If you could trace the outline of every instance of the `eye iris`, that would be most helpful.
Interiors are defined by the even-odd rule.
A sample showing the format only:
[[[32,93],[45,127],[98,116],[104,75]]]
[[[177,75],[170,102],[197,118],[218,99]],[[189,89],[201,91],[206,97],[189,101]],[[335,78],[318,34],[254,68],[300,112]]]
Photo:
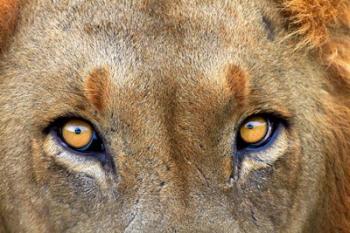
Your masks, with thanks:
[[[79,120],[69,120],[62,128],[62,136],[65,142],[70,146],[78,149],[87,146],[91,141],[93,137],[93,130],[91,126],[86,122]]]
[[[268,129],[268,123],[266,119],[262,117],[253,117],[249,119],[248,120],[240,129],[240,136],[242,140],[246,143],[250,144],[254,144],[259,142],[264,139],[267,133]]]

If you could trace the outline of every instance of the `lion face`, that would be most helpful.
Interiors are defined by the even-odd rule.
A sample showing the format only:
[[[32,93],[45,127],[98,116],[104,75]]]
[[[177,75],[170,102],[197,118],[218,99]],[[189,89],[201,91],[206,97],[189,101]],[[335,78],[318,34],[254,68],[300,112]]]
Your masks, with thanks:
[[[205,2],[142,1],[138,2],[90,1],[36,1],[24,4],[13,40],[3,59],[0,69],[0,152],[0,197],[0,215],[5,231],[16,232],[277,232],[328,231],[331,226],[329,213],[337,214],[339,210],[330,211],[333,201],[342,200],[343,207],[349,204],[346,198],[348,186],[338,191],[339,183],[346,184],[347,173],[342,167],[345,163],[342,156],[350,152],[346,137],[350,135],[349,109],[346,104],[347,90],[344,86],[330,82],[327,70],[306,50],[295,50],[277,3],[257,1]]]

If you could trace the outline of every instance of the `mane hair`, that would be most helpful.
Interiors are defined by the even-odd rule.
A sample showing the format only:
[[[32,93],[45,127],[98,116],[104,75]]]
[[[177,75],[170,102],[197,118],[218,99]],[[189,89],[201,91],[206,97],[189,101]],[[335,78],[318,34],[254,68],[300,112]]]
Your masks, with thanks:
[[[297,37],[296,46],[297,49],[305,49],[311,53],[325,68],[330,86],[329,90],[330,92],[329,98],[323,101],[326,116],[322,123],[325,124],[324,132],[326,148],[327,160],[326,168],[327,174],[325,182],[325,195],[322,208],[325,213],[324,219],[320,220],[322,232],[339,232],[346,233],[350,232],[350,102],[349,98],[350,92],[350,0],[278,0],[282,5],[282,14],[286,17],[287,27],[292,37]]]
[[[282,5],[282,11],[287,20],[287,27],[291,30],[291,34],[300,36],[297,45],[298,48],[306,48],[315,51],[319,60],[336,78],[340,78],[350,85],[350,0],[278,0]]]
[[[324,182],[326,187],[325,191],[326,195],[322,206],[326,213],[322,228],[326,232],[335,232],[350,233],[350,140],[350,108],[347,106],[339,103],[336,97],[330,97],[330,99],[325,101],[324,105],[327,113],[327,116],[325,120],[326,125],[325,132],[325,144],[327,144],[326,152],[327,158],[326,170],[327,172],[326,178]]]

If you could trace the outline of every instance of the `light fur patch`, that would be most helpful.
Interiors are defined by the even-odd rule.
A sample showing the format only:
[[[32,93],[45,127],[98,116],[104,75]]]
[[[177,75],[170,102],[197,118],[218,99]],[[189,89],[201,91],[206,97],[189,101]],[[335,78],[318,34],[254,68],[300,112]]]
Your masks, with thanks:
[[[47,155],[54,159],[56,163],[64,167],[68,170],[75,173],[82,173],[95,178],[96,181],[102,190],[106,190],[108,186],[107,184],[107,180],[105,172],[103,168],[99,162],[92,159],[86,158],[82,156],[78,156],[63,149],[56,145],[55,141],[51,135],[46,139],[46,140],[43,146],[43,149]]]
[[[285,129],[281,129],[281,130],[275,142],[269,147],[265,150],[254,153],[254,152],[249,153],[244,157],[246,157],[243,161],[241,166],[240,177],[240,182],[245,182],[248,176],[251,172],[271,166],[282,156],[283,156],[288,149],[289,146],[288,137]]]

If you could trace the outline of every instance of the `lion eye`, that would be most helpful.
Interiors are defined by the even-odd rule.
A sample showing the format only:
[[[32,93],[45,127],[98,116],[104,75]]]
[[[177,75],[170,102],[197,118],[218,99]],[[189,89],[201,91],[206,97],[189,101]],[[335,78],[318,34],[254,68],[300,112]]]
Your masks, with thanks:
[[[93,130],[91,126],[88,123],[81,120],[68,120],[70,121],[66,122],[62,128],[62,137],[65,143],[66,143],[70,146],[77,149],[85,147],[89,145],[92,139],[93,134]]]
[[[248,118],[247,118],[240,127],[239,130],[238,141],[237,143],[238,149],[251,148],[256,148],[265,145],[270,139],[274,131],[274,123],[272,119],[266,116],[252,116]]]
[[[61,138],[62,143],[68,146],[72,149],[81,152],[99,152],[103,151],[103,146],[102,142],[98,136],[96,132],[90,123],[84,120],[78,119],[69,119],[62,122],[58,126],[58,133],[60,140]]]

